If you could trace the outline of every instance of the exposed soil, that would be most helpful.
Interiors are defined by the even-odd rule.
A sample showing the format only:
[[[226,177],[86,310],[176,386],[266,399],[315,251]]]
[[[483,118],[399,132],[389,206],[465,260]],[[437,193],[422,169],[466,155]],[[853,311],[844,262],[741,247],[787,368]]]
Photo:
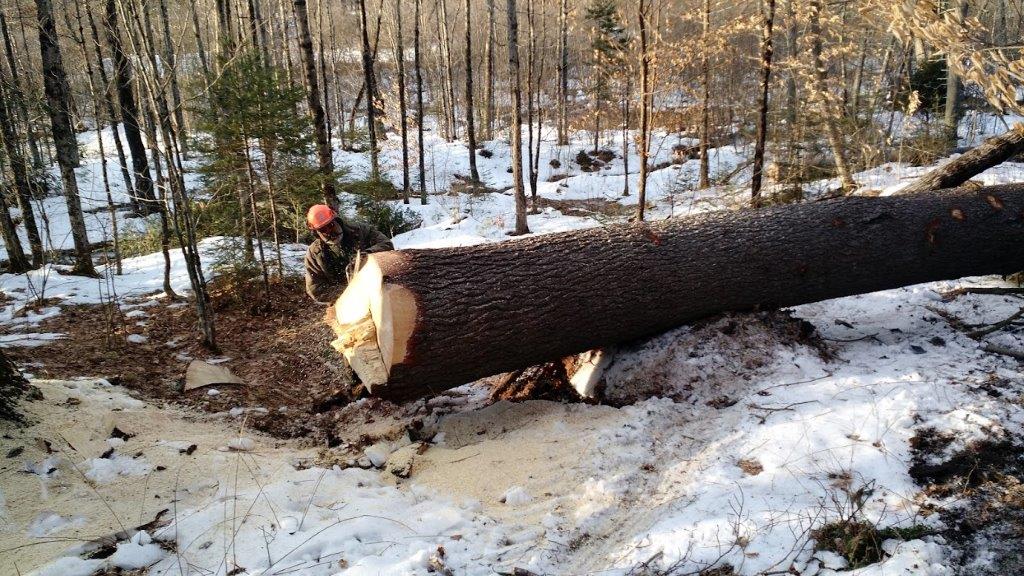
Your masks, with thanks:
[[[310,418],[313,408],[346,391],[350,382],[349,372],[329,344],[333,336],[321,320],[324,308],[311,304],[304,294],[300,278],[288,278],[272,284],[267,296],[258,283],[241,290],[242,298],[225,289],[223,281],[213,282],[211,291],[220,355],[203,347],[199,341],[194,311],[190,304],[161,304],[139,308],[149,316],[128,318],[124,311],[102,305],[66,306],[60,315],[42,322],[36,331],[67,333],[67,337],[38,348],[10,348],[9,355],[39,378],[103,377],[147,397],[172,401],[211,412],[227,411],[237,407],[261,407],[266,409],[249,412],[247,425],[281,437],[308,435],[315,424]],[[246,382],[246,386],[216,386],[219,394],[211,396],[208,388],[180,392],[188,359],[212,359],[221,356],[230,358],[223,364]],[[133,343],[126,341],[129,334],[146,336],[146,342]]]
[[[1016,439],[1000,436],[973,441],[943,459],[956,438],[927,427],[921,430],[911,441],[913,460],[909,473],[923,488],[926,495],[947,500],[947,504],[939,512],[946,529],[941,534],[954,549],[959,573],[975,575],[1019,574],[1024,567],[1024,553],[1016,543],[1024,534],[1024,457],[1024,446]]]
[[[537,202],[539,208],[551,207],[568,216],[610,218],[621,217],[631,214],[636,208],[612,201],[599,199],[588,199],[560,200],[538,197]]]

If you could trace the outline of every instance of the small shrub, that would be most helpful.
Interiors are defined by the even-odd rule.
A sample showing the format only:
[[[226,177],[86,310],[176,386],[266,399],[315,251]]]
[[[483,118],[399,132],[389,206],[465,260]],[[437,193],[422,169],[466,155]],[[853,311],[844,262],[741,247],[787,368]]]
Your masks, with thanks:
[[[384,179],[367,179],[363,180],[356,180],[343,183],[340,187],[345,191],[358,196],[378,200],[389,200],[402,199],[401,190],[389,181]]]
[[[359,219],[371,225],[390,237],[418,228],[423,220],[414,212],[407,208],[397,206],[368,197],[363,197],[356,201],[356,213]]]
[[[247,257],[242,240],[238,238],[227,238],[213,249],[213,259],[212,270],[217,276],[215,299],[219,308],[249,306],[251,307],[257,300],[252,298],[253,294],[262,293],[262,288],[256,288],[257,283],[262,280],[262,270],[258,259]]]
[[[888,528],[880,530],[874,525],[865,521],[845,520],[827,524],[811,533],[816,542],[815,549],[831,551],[844,558],[849,563],[849,568],[854,569],[876,563],[884,559],[886,555],[882,548],[883,542],[890,539],[907,540],[917,539],[930,533],[929,528],[919,525],[915,525],[905,528]]]
[[[494,155],[492,151],[484,148],[479,148],[477,154],[478,152],[478,155],[484,158],[490,158]]]
[[[915,135],[902,141],[899,149],[900,155],[899,160],[914,166],[923,166],[933,164],[938,160],[947,156],[952,150],[953,140],[945,130],[936,130]]]
[[[614,159],[616,155],[612,150],[606,149],[601,149],[591,155],[605,164],[610,162]]]
[[[594,163],[590,155],[584,150],[581,150],[576,154],[575,159],[576,163],[579,165],[582,171],[587,172],[592,171]]]
[[[561,167],[561,162],[557,159],[554,158],[549,161],[549,166],[554,169],[557,169]]]
[[[158,219],[155,217],[146,222],[144,230],[133,230],[125,232],[119,237],[119,250],[122,258],[130,258],[155,253],[161,251],[161,227]],[[176,237],[171,232],[171,247],[175,249],[178,245]]]

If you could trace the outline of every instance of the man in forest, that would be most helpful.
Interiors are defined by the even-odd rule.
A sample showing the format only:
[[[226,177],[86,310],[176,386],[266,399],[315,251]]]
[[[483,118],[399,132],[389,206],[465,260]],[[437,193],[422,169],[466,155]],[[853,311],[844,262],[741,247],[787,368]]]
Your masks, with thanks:
[[[346,287],[350,275],[355,272],[354,268],[358,254],[388,251],[394,249],[390,240],[382,233],[371,226],[343,219],[331,208],[324,204],[317,204],[310,207],[307,213],[307,226],[318,236],[308,249],[304,260],[306,292],[314,300],[321,303],[332,304]]]

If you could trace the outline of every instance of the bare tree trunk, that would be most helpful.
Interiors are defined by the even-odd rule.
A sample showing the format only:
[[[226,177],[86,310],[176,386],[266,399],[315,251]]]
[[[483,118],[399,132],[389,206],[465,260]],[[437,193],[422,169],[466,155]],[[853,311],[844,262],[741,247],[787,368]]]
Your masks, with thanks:
[[[534,153],[533,149],[534,141],[533,123],[534,119],[535,79],[536,40],[535,31],[535,7],[534,0],[527,0],[528,47],[527,60],[526,98],[527,114],[527,165],[528,169],[527,176],[530,186],[531,201],[529,210],[529,214],[539,214],[537,203],[537,188],[534,167]]]
[[[122,275],[122,265],[120,251],[120,242],[116,210],[113,200],[107,169],[107,160],[102,131],[103,124],[100,117],[100,96],[96,84],[92,61],[86,45],[86,39],[80,5],[75,3],[75,13],[77,24],[77,35],[73,35],[75,42],[79,45],[86,68],[86,72],[93,104],[94,121],[101,167],[102,180],[107,202],[108,212],[111,222],[112,237],[116,275]],[[68,17],[68,28],[71,29],[70,17]],[[103,61],[99,59],[99,66],[103,65]],[[106,264],[109,268],[109,258]]]
[[[154,209],[156,201],[153,191],[153,183],[147,158],[146,149],[141,136],[138,118],[138,110],[132,85],[132,66],[124,51],[121,40],[115,0],[107,0],[104,21],[108,42],[111,47],[114,66],[114,78],[117,88],[117,93],[125,135],[132,159],[136,196],[132,198],[141,212],[145,213]]]
[[[559,54],[558,67],[558,93],[557,144],[561,146],[568,145],[568,121],[567,112],[568,88],[568,0],[560,0],[558,50]]]
[[[789,57],[795,60],[799,50],[798,35],[798,24],[796,11],[794,5],[794,0],[786,0],[787,36],[787,49]],[[797,86],[796,79],[797,71],[794,67],[787,76],[786,81],[786,118],[788,126],[793,129],[797,116]]]
[[[947,62],[946,94],[944,116],[944,123],[949,138],[955,147],[957,140],[957,132],[959,116],[960,92],[959,88],[960,84],[959,77],[954,68],[955,60],[955,55],[947,54],[946,58]],[[968,11],[968,0],[956,0],[956,22],[962,22],[966,19]]]
[[[0,8],[0,30],[2,34],[5,47],[5,53],[11,77],[10,90],[16,102],[18,117],[23,128],[27,134],[27,139],[34,169],[42,169],[43,165],[42,156],[35,132],[29,122],[28,110],[25,101],[25,91],[22,87],[17,62],[16,50],[11,38],[4,12]],[[24,35],[24,19],[21,26]]]
[[[822,57],[822,39],[820,21],[822,6],[821,0],[809,0],[810,14],[809,32],[812,40],[812,60],[815,89],[820,107],[838,175],[840,179],[843,192],[849,192],[856,189],[857,185],[853,178],[846,159],[843,141],[837,124],[827,79],[827,66]]]
[[[130,36],[136,54],[144,55],[149,62],[149,72],[143,68],[140,80],[144,82],[148,96],[149,108],[156,120],[164,146],[163,153],[168,174],[168,182],[174,204],[175,228],[195,299],[196,312],[204,346],[212,350],[217,350],[213,312],[209,305],[209,297],[198,248],[198,240],[195,232],[191,210],[191,201],[187,195],[181,168],[177,135],[174,130],[164,88],[166,83],[160,76],[160,70],[153,41],[154,35],[150,25],[149,14],[144,5],[139,7],[144,13],[144,22],[140,21],[137,11],[132,10],[138,33]],[[153,146],[157,148],[154,137]]]
[[[457,107],[455,96],[454,81],[453,77],[454,69],[451,53],[451,44],[449,22],[447,6],[447,0],[437,0],[439,5],[441,52],[441,56],[443,60],[442,75],[448,107],[445,111],[449,119],[449,124],[451,128],[451,138],[458,139]]]
[[[495,0],[486,0],[488,11],[488,27],[485,60],[486,60],[485,95],[486,104],[485,111],[485,138],[492,141],[494,137],[495,105],[494,89],[495,87],[494,67],[495,31]]]
[[[761,191],[767,133],[767,120],[769,104],[770,82],[772,67],[773,49],[772,34],[775,15],[776,0],[767,0],[767,13],[762,13],[762,19],[761,90],[759,102],[756,140],[753,161],[753,172],[751,186],[751,193],[752,205],[757,206],[761,204]]]
[[[110,91],[111,84],[104,65],[104,57],[97,27],[88,3],[85,3],[86,15],[89,22],[91,35],[96,55],[101,83],[103,87],[103,100],[109,119],[118,159],[118,163],[125,189],[133,207],[137,207],[136,196],[118,126],[120,121],[114,106],[114,97]]]
[[[330,85],[328,80],[326,60],[327,61],[323,31],[323,22],[324,0],[317,0],[317,17],[318,45],[320,56],[319,62],[320,84],[325,114],[325,130],[329,139],[332,132],[330,97]]]
[[[91,256],[91,251],[80,201],[74,168],[78,158],[77,140],[72,128],[69,109],[70,91],[58,42],[51,0],[36,0],[39,25],[39,40],[45,89],[54,142],[57,148],[57,160],[60,170],[76,254],[74,272],[87,275],[96,275]]]
[[[476,141],[474,115],[473,88],[472,40],[471,5],[472,0],[466,0],[465,5],[465,54],[466,82],[465,87],[467,135],[470,172],[471,179],[475,183],[480,181],[476,158]]]
[[[187,139],[188,127],[186,120],[183,101],[179,85],[177,57],[171,35],[170,22],[166,4],[167,0],[159,0],[159,9],[164,39],[164,61],[163,65],[170,83],[173,111],[173,116],[176,126],[176,131],[182,136],[180,140],[181,154],[187,158],[188,154]]]
[[[623,120],[622,125],[622,145],[623,167],[623,187],[622,196],[630,196],[629,151],[629,132],[630,114],[632,91],[630,73],[625,74],[624,85],[623,98],[621,107]]]
[[[426,205],[427,201],[425,163],[424,124],[424,91],[421,60],[421,25],[422,21],[421,6],[421,0],[415,0],[414,52],[414,63],[417,88],[417,101],[418,175],[421,204]]]
[[[236,47],[232,11],[232,4],[231,0],[215,0],[217,16],[217,35],[219,46],[219,58],[221,66],[233,56]]]
[[[325,129],[325,118],[318,87],[316,68],[308,19],[306,0],[294,0],[295,12],[299,36],[299,46],[308,85],[307,96],[313,122],[314,132],[318,153],[322,195],[325,203],[331,206],[337,206],[338,200],[334,183],[334,167],[331,147],[328,134]],[[364,5],[363,0],[359,1]]]
[[[4,190],[0,187],[0,232],[5,246],[7,250],[9,266],[8,271],[11,273],[23,273],[33,268],[26,257],[14,223],[9,211],[9,205],[5,196]]]
[[[865,69],[865,64],[867,56],[868,39],[866,36],[862,41],[859,53],[858,62],[853,79],[852,92],[849,109],[850,116],[856,118],[858,114],[863,83],[863,77]]]
[[[507,0],[508,23],[509,77],[509,90],[512,95],[513,103],[512,123],[510,127],[513,181],[516,210],[515,235],[529,234],[526,212],[526,199],[523,179],[522,156],[522,136],[521,132],[522,124],[520,74],[518,39],[518,24],[516,0]]]
[[[380,178],[379,171],[378,148],[375,118],[376,108],[374,104],[375,84],[369,39],[368,23],[365,0],[359,0],[362,46],[362,61],[364,80],[366,86],[367,116],[368,137],[370,150],[371,174],[371,179],[376,180]]]
[[[650,87],[650,56],[648,44],[648,32],[650,4],[650,0],[638,0],[638,18],[640,45],[640,87],[641,91],[640,124],[640,137],[638,191],[638,203],[636,217],[637,221],[643,221],[645,216],[646,190],[648,171],[648,159],[650,143],[650,122],[652,93]]]
[[[699,164],[698,189],[707,189],[710,185],[709,171],[710,105],[710,52],[711,48],[710,35],[710,0],[704,0],[702,11],[702,57],[701,68],[702,78],[701,82],[702,88],[701,121],[699,139]]]
[[[409,152],[407,122],[405,71],[405,58],[403,32],[402,25],[401,0],[396,0],[394,5],[395,17],[395,52],[397,75],[401,138],[402,143],[403,191],[403,202],[409,205],[410,197]]]
[[[197,4],[196,0],[190,0],[190,9],[193,31],[196,42],[197,50],[203,72],[204,78],[209,78],[211,73],[206,50],[203,39],[199,22],[198,15]]]
[[[36,222],[32,204],[32,186],[27,168],[28,166],[22,152],[19,139],[15,133],[15,114],[12,109],[14,96],[5,77],[0,73],[0,137],[3,141],[3,146],[8,158],[16,192],[18,205],[21,210],[32,257],[32,268],[42,266],[44,259],[43,243]],[[20,266],[20,261],[23,257],[20,242],[16,234],[12,238],[17,243],[8,243],[8,252],[12,253],[11,260],[12,269]]]

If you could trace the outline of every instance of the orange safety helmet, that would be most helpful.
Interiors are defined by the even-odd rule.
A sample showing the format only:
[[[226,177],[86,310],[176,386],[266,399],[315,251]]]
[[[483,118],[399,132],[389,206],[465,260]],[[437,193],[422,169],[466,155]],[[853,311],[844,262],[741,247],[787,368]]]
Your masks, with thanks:
[[[331,223],[337,216],[336,212],[326,204],[317,204],[310,207],[307,213],[307,225],[312,230],[317,230]]]

